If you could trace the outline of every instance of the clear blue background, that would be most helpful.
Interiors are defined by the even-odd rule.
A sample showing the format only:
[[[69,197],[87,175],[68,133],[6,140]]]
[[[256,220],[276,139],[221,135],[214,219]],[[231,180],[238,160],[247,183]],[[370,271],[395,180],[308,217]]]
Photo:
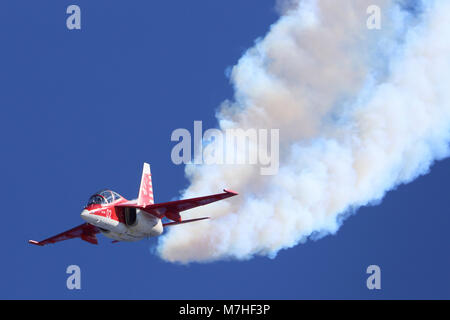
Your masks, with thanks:
[[[273,0],[119,1],[45,1],[8,0],[0,2],[0,99],[1,179],[0,185],[2,221],[1,228],[0,298],[39,298],[78,299],[82,298],[215,299],[391,298],[450,298],[449,217],[450,161],[442,161],[433,167],[431,173],[388,194],[381,205],[361,209],[347,220],[336,235],[281,251],[275,259],[259,257],[248,261],[229,261],[185,266],[167,263],[152,253],[156,239],[133,243],[110,244],[109,240],[100,235],[100,246],[94,246],[77,239],[45,247],[29,246],[27,239],[40,240],[80,224],[79,214],[89,195],[104,187],[112,188],[128,198],[136,197],[143,161],[151,162],[156,201],[167,201],[176,197],[187,185],[182,166],[176,166],[170,161],[171,133],[176,128],[192,128],[194,120],[202,120],[205,128],[215,127],[214,113],[219,103],[234,93],[224,73],[257,38],[263,36],[277,19]],[[66,9],[69,4],[78,4],[82,11],[82,31],[70,31],[65,27]],[[382,290],[372,292],[366,288],[366,267],[372,264],[380,265],[382,272]],[[70,291],[66,287],[66,267],[72,264],[80,265],[82,272],[82,289]],[[223,187],[218,180],[218,190]]]

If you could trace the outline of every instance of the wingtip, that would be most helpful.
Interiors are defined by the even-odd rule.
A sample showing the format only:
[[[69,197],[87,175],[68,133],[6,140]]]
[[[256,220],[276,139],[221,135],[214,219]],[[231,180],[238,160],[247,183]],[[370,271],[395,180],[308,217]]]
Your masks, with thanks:
[[[234,195],[238,195],[238,193],[232,190],[228,189],[223,189],[224,192],[229,193]]]
[[[41,246],[43,245],[39,242],[34,240],[28,240],[29,243],[32,244],[40,246]]]

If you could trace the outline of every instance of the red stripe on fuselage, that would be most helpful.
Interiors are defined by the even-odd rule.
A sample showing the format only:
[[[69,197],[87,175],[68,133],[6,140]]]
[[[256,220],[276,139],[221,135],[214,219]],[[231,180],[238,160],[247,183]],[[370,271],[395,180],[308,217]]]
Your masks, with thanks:
[[[120,203],[122,203],[127,201],[126,199],[120,200],[116,202],[105,206],[97,205],[92,205],[86,208],[89,212],[89,214],[95,215],[107,218],[116,221],[123,223],[125,223],[125,218],[123,212],[123,208],[118,208],[114,206]]]

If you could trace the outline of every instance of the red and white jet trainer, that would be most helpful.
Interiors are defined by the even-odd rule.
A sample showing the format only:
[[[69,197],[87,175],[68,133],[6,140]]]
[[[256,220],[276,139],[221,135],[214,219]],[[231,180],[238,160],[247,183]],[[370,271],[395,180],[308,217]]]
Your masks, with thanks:
[[[142,176],[138,199],[129,201],[112,190],[103,190],[91,196],[85,208],[81,213],[81,217],[87,222],[57,235],[41,241],[29,240],[29,243],[41,246],[78,237],[93,244],[98,244],[96,234],[101,232],[107,237],[115,240],[112,242],[123,241],[137,241],[149,237],[161,235],[164,227],[207,219],[207,217],[186,220],[182,220],[180,212],[237,195],[234,191],[226,190],[222,193],[201,197],[154,204],[150,167],[149,163],[144,163]],[[164,217],[174,222],[162,223]]]

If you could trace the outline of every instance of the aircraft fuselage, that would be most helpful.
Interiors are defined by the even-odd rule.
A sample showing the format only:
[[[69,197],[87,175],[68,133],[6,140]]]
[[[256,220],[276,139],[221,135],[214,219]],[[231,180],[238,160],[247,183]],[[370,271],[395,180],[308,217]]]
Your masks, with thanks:
[[[81,218],[87,222],[99,228],[103,235],[109,238],[119,241],[138,241],[145,238],[161,235],[163,231],[163,227],[161,219],[147,214],[138,209],[130,210],[123,208],[111,206],[105,206],[107,207],[91,208],[89,211],[89,208],[84,209],[81,214]]]

